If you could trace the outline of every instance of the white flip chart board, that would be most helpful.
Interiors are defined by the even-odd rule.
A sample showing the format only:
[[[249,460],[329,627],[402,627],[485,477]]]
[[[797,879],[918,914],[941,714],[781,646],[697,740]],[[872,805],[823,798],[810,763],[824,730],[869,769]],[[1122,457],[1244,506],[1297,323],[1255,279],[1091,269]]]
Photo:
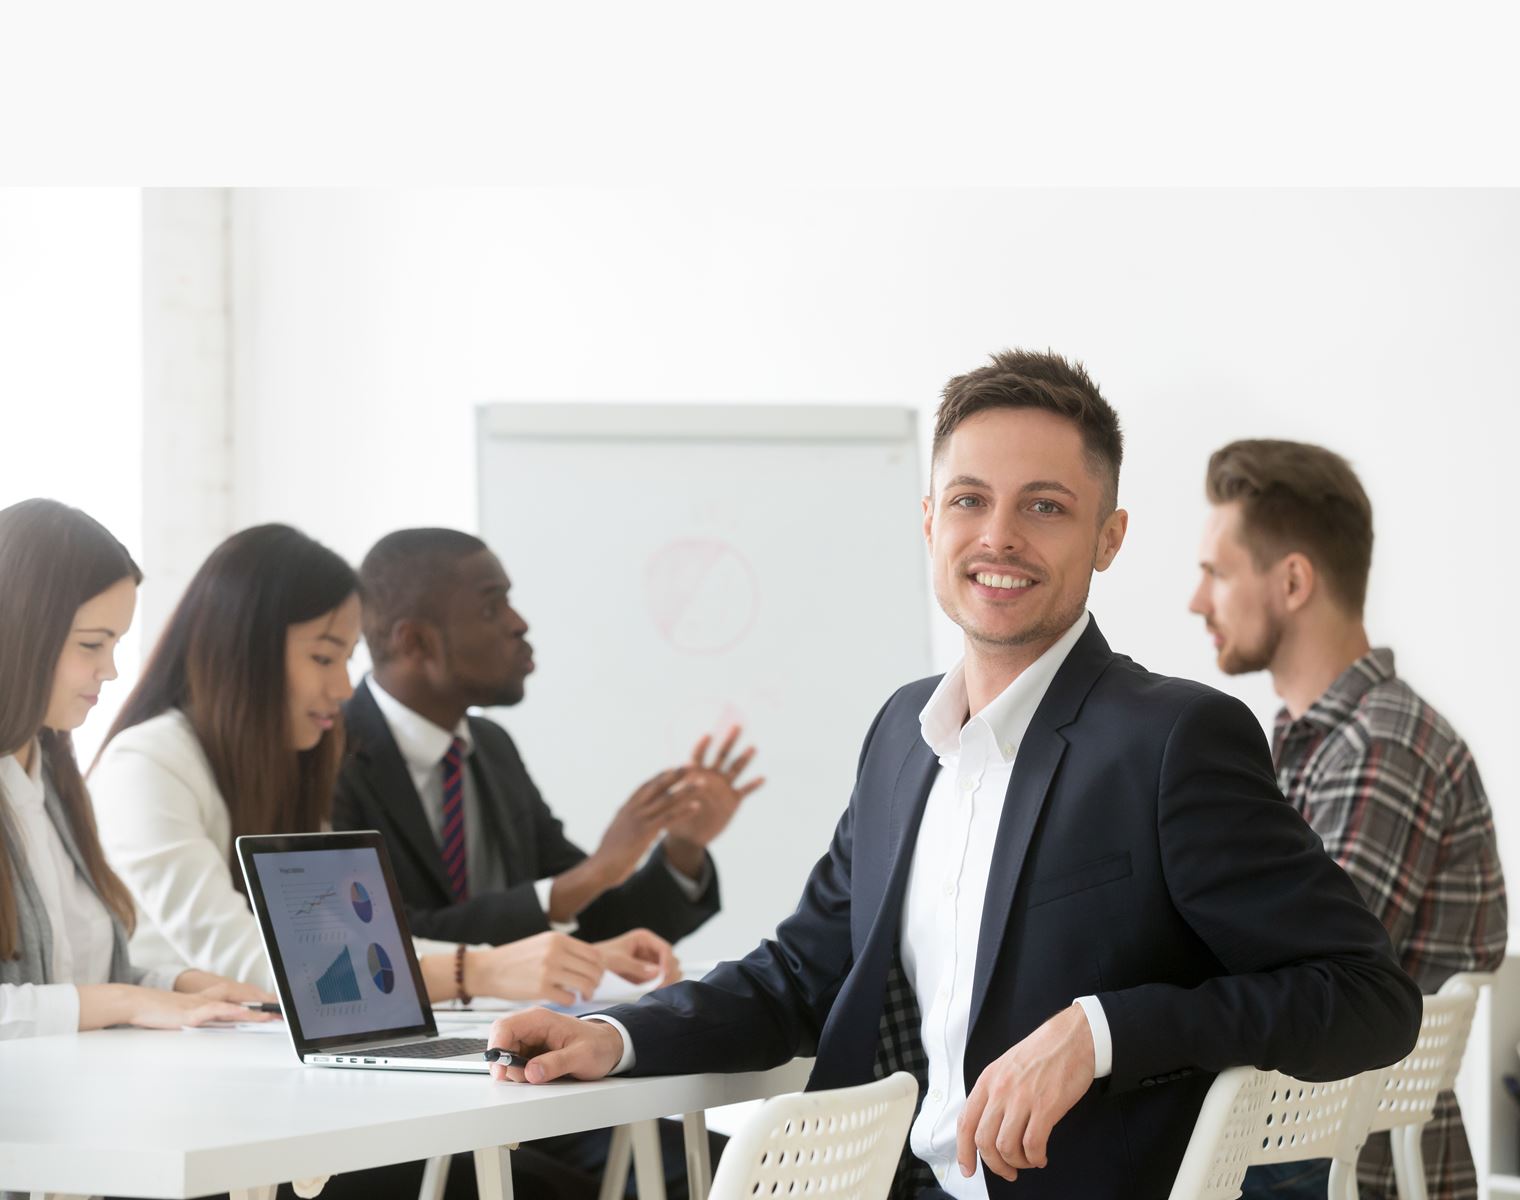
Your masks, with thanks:
[[[616,808],[642,779],[685,759],[698,735],[739,722],[760,750],[753,768],[768,778],[714,845],[724,910],[681,946],[690,962],[743,954],[790,912],[849,798],[862,737],[880,704],[901,684],[929,673],[928,578],[919,511],[923,488],[913,410],[887,407],[767,405],[732,406],[511,403],[478,409],[479,528],[511,577],[513,604],[528,622],[538,664],[521,705],[489,712],[513,734],[544,796],[578,844],[592,850]]]

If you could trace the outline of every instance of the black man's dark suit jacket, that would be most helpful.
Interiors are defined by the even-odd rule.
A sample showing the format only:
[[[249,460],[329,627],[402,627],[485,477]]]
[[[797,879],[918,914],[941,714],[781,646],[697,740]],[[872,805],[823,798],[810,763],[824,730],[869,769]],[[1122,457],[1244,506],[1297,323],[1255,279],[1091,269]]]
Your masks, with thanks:
[[[413,935],[448,941],[497,944],[545,931],[549,924],[533,888],[536,880],[559,874],[587,857],[569,840],[532,781],[509,734],[492,720],[468,717],[475,747],[468,761],[487,829],[466,831],[468,837],[486,837],[504,856],[509,888],[454,902],[438,845],[405,762],[366,682],[360,684],[344,710],[349,749],[337,785],[333,821],[335,830],[376,829],[385,837]],[[720,909],[716,868],[710,884],[696,901],[689,900],[672,878],[659,848],[626,883],[601,895],[577,916],[577,936],[593,942],[642,926],[673,942],[694,930]]]
[[[1422,1013],[1419,992],[1399,968],[1381,924],[1277,788],[1263,732],[1245,705],[1199,684],[1156,676],[1110,650],[1094,623],[1085,631],[1054,678],[1021,744],[1003,809],[981,923],[963,1068],[968,1091],[987,1065],[1080,995],[1097,995],[1113,1035],[1112,1076],[1097,1083],[1055,1128],[1045,1169],[1022,1172],[1013,1184],[986,1173],[990,1200],[1165,1198],[1213,1073],[1238,1063],[1281,1069],[1308,1079],[1333,1079],[1394,1061],[1413,1047]],[[938,762],[921,737],[918,718],[938,679],[909,684],[887,701],[865,739],[854,792],[827,853],[815,866],[796,912],[744,960],[609,1012],[630,1030],[637,1074],[762,1069],[816,1046],[814,1089],[869,1082],[915,838]]]

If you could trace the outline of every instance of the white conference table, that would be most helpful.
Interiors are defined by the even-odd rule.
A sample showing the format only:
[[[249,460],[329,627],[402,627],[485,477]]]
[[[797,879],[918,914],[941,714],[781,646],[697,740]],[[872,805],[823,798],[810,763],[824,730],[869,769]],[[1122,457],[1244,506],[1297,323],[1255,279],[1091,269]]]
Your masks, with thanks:
[[[116,1029],[83,1034],[0,1042],[0,1189],[60,1196],[116,1195],[174,1200],[219,1192],[260,1200],[281,1182],[474,1151],[483,1200],[511,1197],[509,1145],[545,1136],[645,1122],[802,1089],[812,1063],[802,1058],[768,1072],[660,1077],[532,1086],[494,1083],[488,1076],[305,1067],[297,1060],[286,1036],[249,1032],[172,1032]]]

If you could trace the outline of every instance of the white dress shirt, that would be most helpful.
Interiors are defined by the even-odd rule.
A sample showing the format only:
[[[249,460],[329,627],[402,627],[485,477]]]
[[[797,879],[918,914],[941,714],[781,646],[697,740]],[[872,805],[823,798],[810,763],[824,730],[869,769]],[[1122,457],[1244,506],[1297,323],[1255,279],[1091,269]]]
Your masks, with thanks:
[[[909,1136],[914,1154],[928,1164],[945,1190],[966,1200],[987,1200],[981,1163],[972,1178],[963,1178],[956,1163],[956,1123],[965,1103],[964,1057],[981,916],[1002,809],[1023,736],[1049,685],[1091,619],[1085,611],[1071,628],[982,711],[969,720],[963,662],[948,672],[919,716],[924,740],[939,757],[941,767],[932,784],[914,850],[902,916],[900,943],[903,965],[921,1006],[921,1037],[928,1061],[928,1089]],[[1095,1079],[1111,1073],[1111,1040],[1104,1012],[1095,997],[1079,997],[1094,1041]],[[623,1054],[612,1074],[629,1070],[635,1061],[635,1049],[624,1025],[610,1017],[591,1017],[614,1026],[623,1038]]]
[[[922,1041],[928,1062],[927,1089],[908,1139],[914,1154],[931,1167],[944,1190],[964,1200],[985,1200],[987,1193],[981,1163],[970,1179],[962,1177],[956,1162],[956,1131],[968,1090],[963,1068],[982,913],[1003,806],[1024,734],[1050,683],[1091,619],[1085,612],[1072,627],[992,701],[970,719],[963,662],[947,673],[919,715],[923,740],[938,757],[940,768],[931,786],[915,844],[902,914],[900,943],[903,966],[920,1004]],[[1108,1046],[1106,1021],[1095,998],[1080,998],[1093,1032],[1095,1051]],[[1096,1062],[1100,1075],[1109,1074],[1110,1060]]]
[[[110,983],[114,940],[113,919],[89,880],[81,874],[45,808],[40,746],[33,742],[30,769],[23,768],[15,754],[0,758],[0,784],[18,833],[20,856],[35,885],[50,927],[52,947],[48,984],[0,984],[0,1038],[44,1035],[78,1031],[80,1003],[76,985]],[[171,989],[182,968],[175,966],[151,973],[143,985]]]

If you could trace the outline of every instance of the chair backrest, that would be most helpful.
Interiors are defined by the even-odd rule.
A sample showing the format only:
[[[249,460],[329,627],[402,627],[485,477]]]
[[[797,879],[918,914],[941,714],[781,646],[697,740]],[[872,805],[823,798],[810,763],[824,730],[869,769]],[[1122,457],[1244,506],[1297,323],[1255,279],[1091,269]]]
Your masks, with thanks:
[[[1409,1125],[1423,1125],[1431,1118],[1437,1095],[1454,1085],[1473,1020],[1478,990],[1487,977],[1459,974],[1448,980],[1437,995],[1425,997],[1420,1033],[1415,1048],[1403,1060],[1386,1069],[1371,1127],[1374,1132]]]
[[[725,1147],[710,1193],[710,1200],[763,1200],[768,1197],[825,1196],[835,1200],[885,1200],[914,1114],[918,1086],[912,1075],[901,1071],[884,1079],[856,1087],[780,1096],[767,1100]]]
[[[1207,1094],[1171,1193],[1172,1200],[1236,1200],[1245,1171],[1251,1166],[1331,1157],[1352,1166],[1366,1138],[1382,1073],[1377,1071],[1333,1082],[1309,1083],[1276,1072],[1238,1066],[1219,1075]]]

